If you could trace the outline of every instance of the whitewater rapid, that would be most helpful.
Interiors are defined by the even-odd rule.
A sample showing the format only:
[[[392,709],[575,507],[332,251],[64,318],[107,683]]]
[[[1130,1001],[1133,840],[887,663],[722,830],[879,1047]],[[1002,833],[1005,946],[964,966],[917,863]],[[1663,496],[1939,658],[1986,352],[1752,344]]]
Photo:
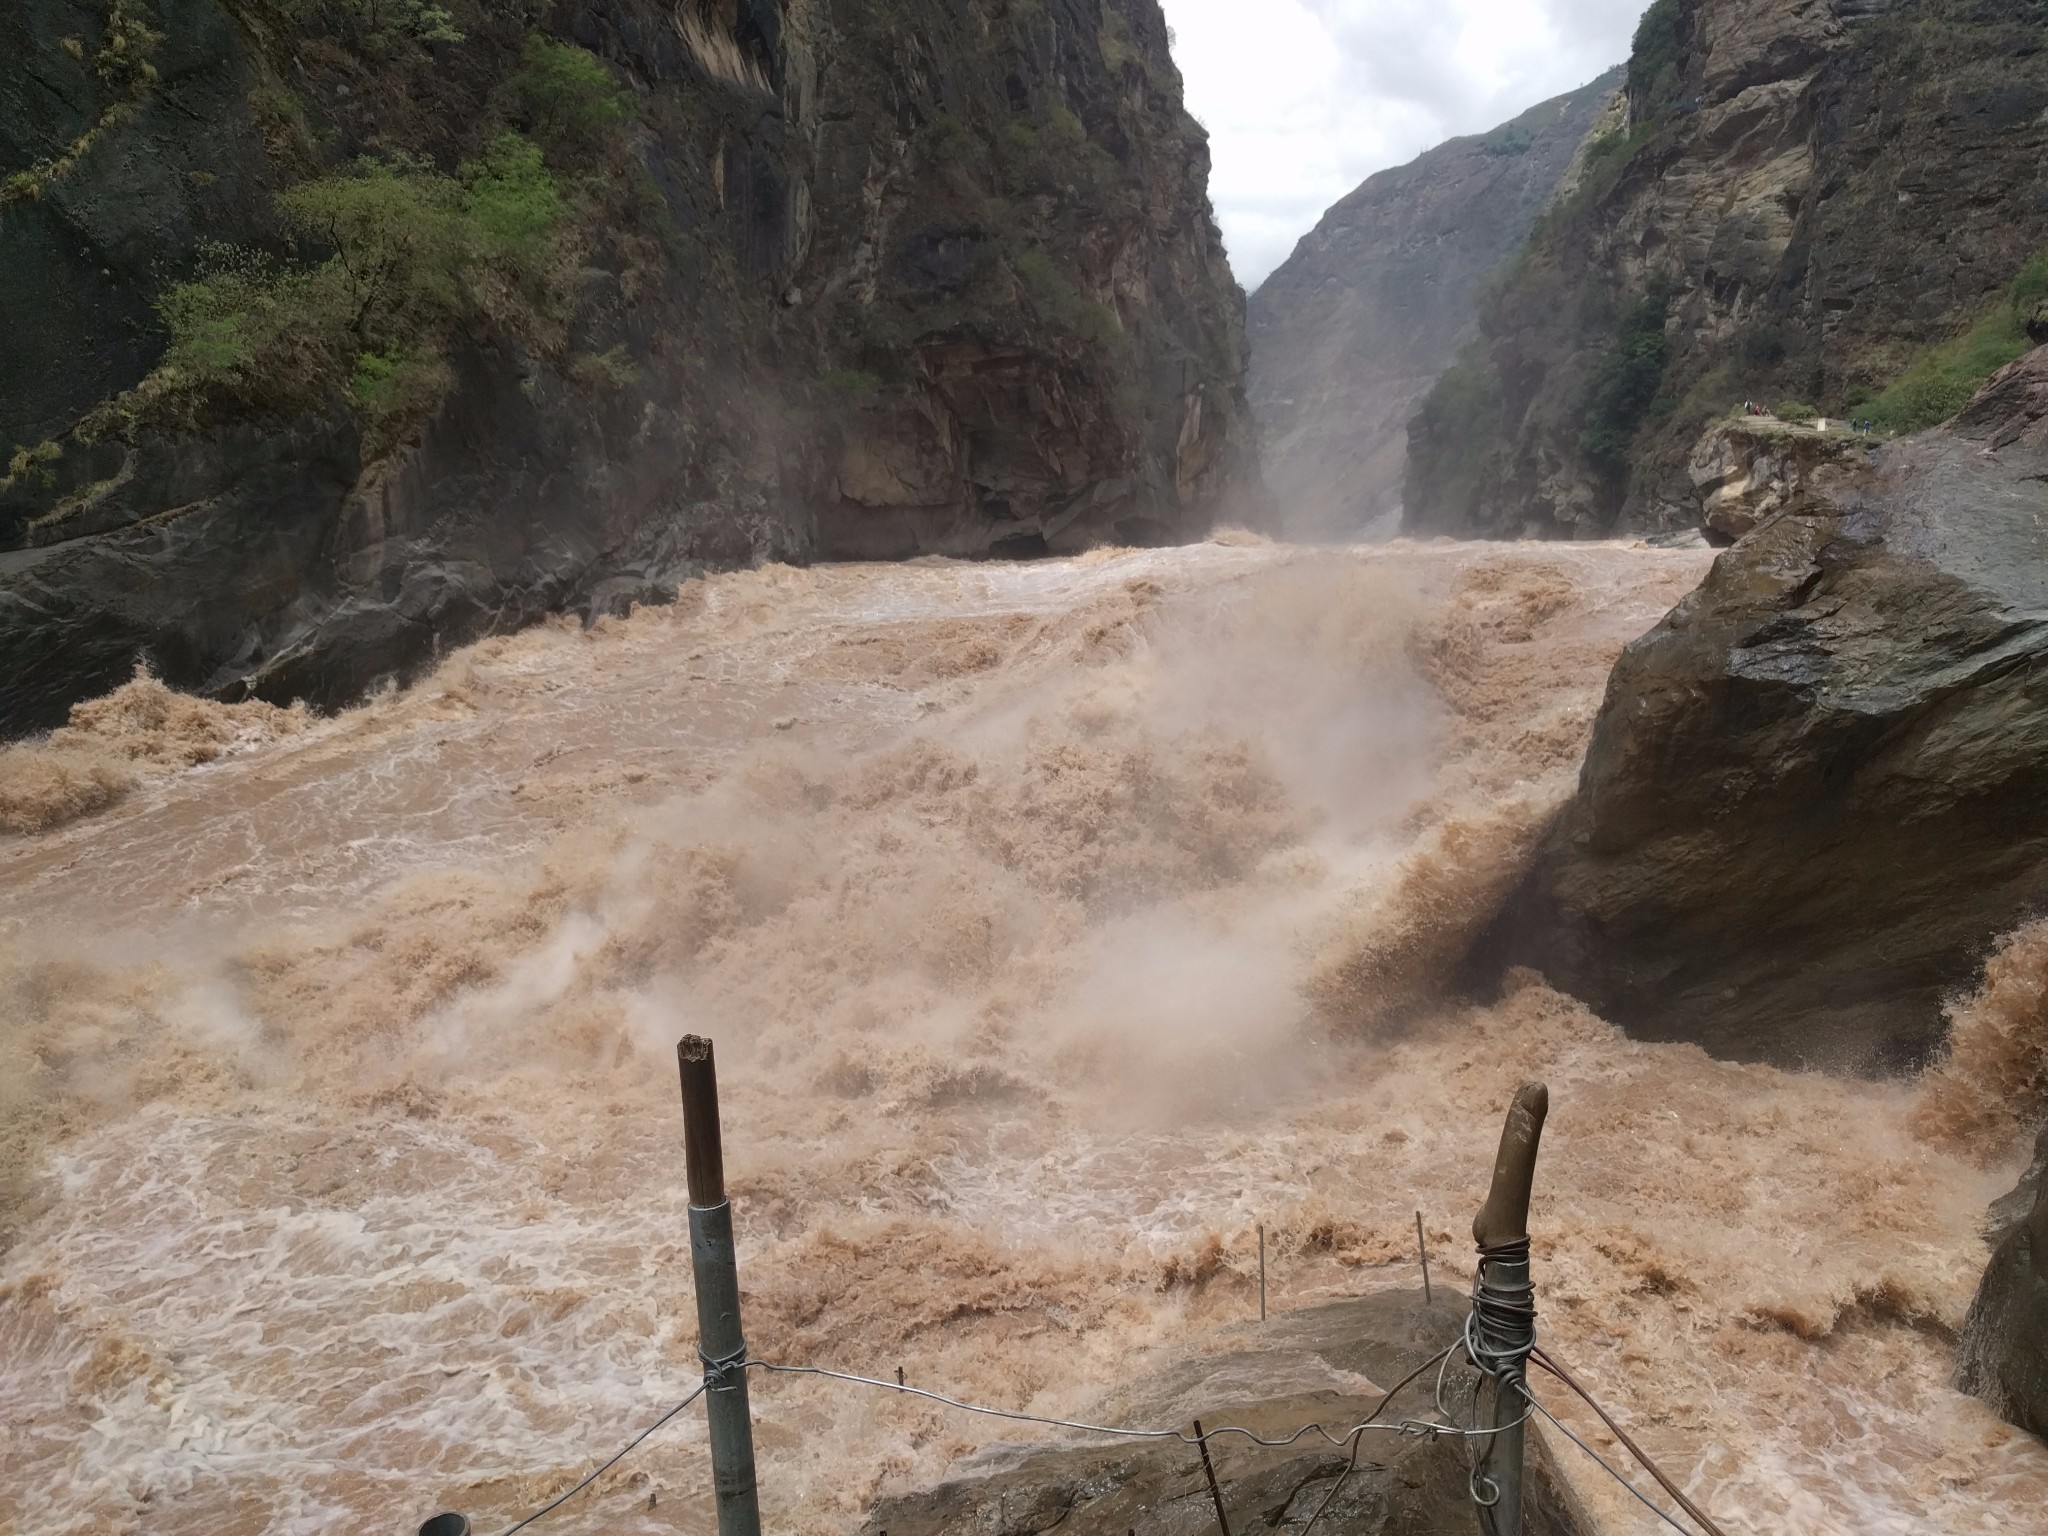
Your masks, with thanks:
[[[1021,565],[772,568],[690,583],[677,606],[481,642],[418,683],[334,718],[182,701],[143,679],[0,769],[41,831],[0,841],[0,1532],[400,1531],[447,1507],[493,1532],[568,1485],[693,1384],[697,1370],[672,1042],[692,1030],[717,1039],[750,1340],[758,1355],[890,1376],[1008,1407],[1081,1414],[1148,1361],[1256,1308],[1256,1226],[1268,1228],[1276,1307],[1415,1282],[1413,1213],[1423,1212],[1441,1275],[1468,1276],[1468,1232],[1508,1095],[1531,1076],[1553,1091],[1534,1221],[1544,1336],[1732,1533],[2020,1532],[2048,1500],[2048,1451],[1947,1387],[1952,1338],[1984,1261],[1982,1206],[2011,1183],[2011,1151],[1929,1134],[1917,1090],[1715,1063],[1691,1047],[1635,1044],[1528,974],[1487,1008],[1448,999],[1444,978],[1570,790],[1612,658],[1700,578],[1704,555],[1615,545],[1289,550],[1246,541]],[[830,1383],[756,1382],[764,1515],[777,1531],[848,1532],[874,1497],[925,1484],[1013,1430]],[[703,1533],[712,1525],[701,1419],[688,1413],[544,1529]],[[1655,1528],[1591,1471],[1576,1480],[1614,1533]]]

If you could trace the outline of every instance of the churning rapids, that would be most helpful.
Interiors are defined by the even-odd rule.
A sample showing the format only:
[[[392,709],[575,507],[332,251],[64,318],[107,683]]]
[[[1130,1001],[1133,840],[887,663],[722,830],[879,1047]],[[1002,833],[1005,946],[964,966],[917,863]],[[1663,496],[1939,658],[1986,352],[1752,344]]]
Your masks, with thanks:
[[[1033,1412],[1084,1413],[1143,1360],[1256,1308],[1254,1224],[1270,1229],[1276,1306],[1414,1282],[1413,1212],[1423,1210],[1439,1265],[1461,1278],[1503,1104],[1528,1076],[1552,1086],[1534,1227],[1544,1334],[1733,1533],[2018,1532],[2048,1507],[2048,1450],[1947,1388],[1953,1337],[1986,1254],[1977,1224],[2016,1170],[2009,1132],[1927,1112],[1928,1091],[1721,1064],[1688,1047],[1635,1044],[1529,975],[1486,1009],[1449,999],[1443,978],[1570,789],[1611,660],[1700,577],[1705,556],[1611,545],[1300,551],[1229,542],[1034,564],[763,569],[690,584],[675,607],[481,642],[417,685],[332,719],[180,699],[142,678],[0,766],[18,832],[0,844],[0,1529],[21,1534],[403,1531],[436,1508],[463,1508],[489,1533],[566,1486],[696,1381],[673,1040],[693,1030],[718,1041],[751,1342],[759,1355],[886,1375]],[[921,1485],[1012,1429],[814,1379],[756,1382],[765,1518],[782,1532],[849,1532],[872,1497]],[[542,1531],[703,1532],[711,1527],[701,1417],[687,1414]],[[1619,1533],[1648,1521],[1590,1472],[1575,1479]]]

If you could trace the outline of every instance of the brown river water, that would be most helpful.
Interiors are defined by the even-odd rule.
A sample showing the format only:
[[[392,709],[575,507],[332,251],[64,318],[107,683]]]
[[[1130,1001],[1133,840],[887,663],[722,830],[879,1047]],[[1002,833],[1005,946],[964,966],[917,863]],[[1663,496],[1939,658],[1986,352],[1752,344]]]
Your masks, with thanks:
[[[1999,1095],[2036,1060],[2048,940],[2016,939],[1984,997],[1959,1005],[1958,1057],[1931,1091],[1716,1063],[1690,1047],[1633,1043],[1529,974],[1489,1008],[1447,998],[1443,978],[1571,787],[1611,660],[1700,578],[1706,556],[1615,545],[1292,550],[1239,540],[1025,565],[774,568],[692,583],[678,605],[583,629],[564,622],[468,647],[419,684],[333,718],[185,701],[138,680],[44,745],[0,755],[0,815],[23,830],[0,844],[0,1532],[404,1532],[438,1508],[464,1509],[491,1536],[607,1456],[697,1380],[673,1041],[687,1031],[717,1040],[750,1341],[759,1356],[877,1374],[1033,1413],[1084,1414],[1142,1367],[1256,1312],[1256,1226],[1267,1226],[1275,1307],[1417,1283],[1413,1214],[1423,1212],[1439,1276],[1460,1283],[1504,1105],[1525,1077],[1553,1092],[1533,1223],[1542,1335],[1731,1533],[2025,1532],[2048,1506],[2048,1450],[1947,1387],[1954,1337],[1986,1255],[1978,1223],[2020,1161]],[[817,1379],[756,1379],[764,1517],[777,1532],[850,1532],[873,1497],[921,1486],[1017,1429]],[[709,1532],[703,1422],[693,1409],[536,1532]],[[1586,1462],[1575,1479],[1613,1533],[1657,1528]],[[1613,1442],[1552,1394],[1552,1405],[1604,1451]]]

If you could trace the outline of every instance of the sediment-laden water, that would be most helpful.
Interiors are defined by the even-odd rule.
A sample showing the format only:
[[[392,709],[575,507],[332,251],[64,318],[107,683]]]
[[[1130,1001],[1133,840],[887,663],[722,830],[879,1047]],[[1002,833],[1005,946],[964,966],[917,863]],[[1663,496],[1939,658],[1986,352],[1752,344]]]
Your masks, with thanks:
[[[1444,976],[1570,788],[1611,659],[1699,578],[1704,556],[1609,545],[1292,551],[1243,542],[1035,564],[768,569],[692,584],[677,607],[480,643],[419,684],[334,719],[188,702],[138,680],[45,745],[0,756],[0,814],[23,831],[0,845],[0,1529],[22,1533],[400,1530],[451,1506],[492,1532],[575,1479],[697,1379],[673,1042],[691,1030],[717,1039],[752,1345],[760,1356],[866,1371],[1034,1412],[1085,1412],[1149,1358],[1255,1309],[1255,1225],[1269,1228],[1275,1306],[1415,1281],[1413,1213],[1423,1211],[1441,1275],[1469,1276],[1467,1230],[1513,1086],[1541,1076],[1554,1095],[1534,1214],[1543,1333],[1733,1533],[2019,1532],[2048,1501],[2048,1450],[1946,1387],[1954,1332],[1986,1256],[1977,1224],[2018,1161],[1994,1102],[2014,1060],[2033,1060],[2032,950],[2017,944],[1936,1093],[1721,1064],[1688,1047],[1635,1044],[1528,974],[1490,1008],[1447,1001]],[[756,1381],[765,1515],[777,1531],[846,1532],[875,1495],[922,1484],[1011,1429],[820,1381]],[[711,1528],[701,1421],[689,1413],[542,1530],[701,1533]],[[1618,1533],[1653,1527],[1590,1476],[1581,1483]]]

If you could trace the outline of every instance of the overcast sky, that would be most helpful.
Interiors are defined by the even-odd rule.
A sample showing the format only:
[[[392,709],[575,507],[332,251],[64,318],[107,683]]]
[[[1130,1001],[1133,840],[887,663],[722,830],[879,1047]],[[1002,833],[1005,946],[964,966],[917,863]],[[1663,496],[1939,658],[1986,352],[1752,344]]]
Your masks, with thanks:
[[[1645,0],[1161,0],[1177,38],[1175,54],[1186,81],[1188,106],[1209,130],[1214,164],[1211,192],[1236,273],[1247,291],[1253,290],[1334,202],[1375,171],[1403,163],[1448,137],[1487,130],[1540,101],[1582,85],[1623,59]]]

